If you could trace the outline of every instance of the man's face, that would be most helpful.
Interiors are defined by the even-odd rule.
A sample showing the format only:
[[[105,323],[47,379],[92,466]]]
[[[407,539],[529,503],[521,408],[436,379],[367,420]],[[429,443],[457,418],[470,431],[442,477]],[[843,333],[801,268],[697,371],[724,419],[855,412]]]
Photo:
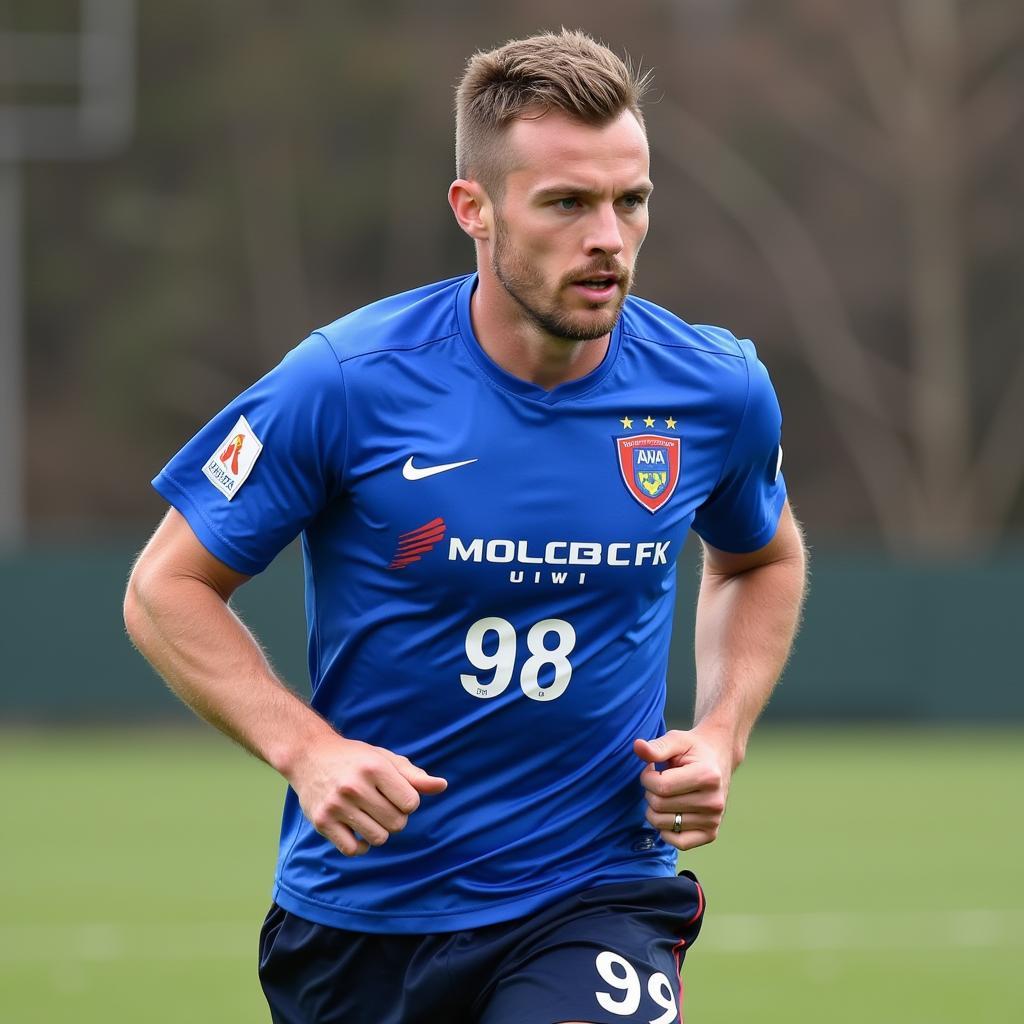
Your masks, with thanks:
[[[559,112],[550,112],[539,118],[516,120],[508,131],[513,163],[505,178],[503,194],[494,211],[495,223],[491,262],[494,275],[530,320],[549,335],[575,341],[600,339],[612,330],[632,283],[636,258],[648,228],[649,156],[645,133],[630,111],[605,126],[595,127],[578,122]]]

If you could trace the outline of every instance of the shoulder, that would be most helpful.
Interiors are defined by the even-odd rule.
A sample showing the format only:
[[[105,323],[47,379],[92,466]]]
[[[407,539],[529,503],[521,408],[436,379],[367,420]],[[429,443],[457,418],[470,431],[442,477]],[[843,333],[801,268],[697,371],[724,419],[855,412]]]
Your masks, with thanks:
[[[453,336],[458,333],[456,302],[459,289],[468,278],[460,277],[434,283],[381,299],[354,311],[314,332],[327,342],[341,364],[358,357],[387,352],[407,352]]]
[[[753,378],[766,372],[758,359],[754,343],[748,339],[739,338],[726,328],[712,325],[688,323],[672,312],[648,300],[630,295],[623,309],[622,320],[623,334],[631,346],[657,351],[661,358],[690,372],[695,372],[706,378],[718,389],[738,392],[744,398]]]
[[[688,323],[672,312],[646,299],[630,295],[623,308],[623,333],[636,340],[686,352],[692,352],[718,359],[727,370],[732,363],[732,369],[741,373],[745,372],[744,364],[756,359],[756,351],[751,340],[739,338],[726,328],[710,325]]]

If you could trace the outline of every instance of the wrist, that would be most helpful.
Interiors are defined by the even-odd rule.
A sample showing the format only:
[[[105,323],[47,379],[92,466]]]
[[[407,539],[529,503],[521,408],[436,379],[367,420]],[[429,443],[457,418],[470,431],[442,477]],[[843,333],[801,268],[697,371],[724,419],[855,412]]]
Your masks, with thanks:
[[[692,731],[697,733],[707,742],[719,751],[722,759],[731,772],[735,771],[745,759],[747,737],[741,734],[735,724],[718,720],[711,714],[696,723]]]
[[[327,722],[310,709],[305,708],[305,712],[294,726],[268,744],[264,758],[291,786],[300,774],[314,752],[325,741],[336,741],[341,738]]]

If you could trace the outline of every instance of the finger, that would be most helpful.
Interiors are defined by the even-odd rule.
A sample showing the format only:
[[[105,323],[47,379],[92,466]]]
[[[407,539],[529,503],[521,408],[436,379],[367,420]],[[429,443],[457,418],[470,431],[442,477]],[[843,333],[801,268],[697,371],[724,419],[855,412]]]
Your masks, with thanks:
[[[408,814],[399,809],[384,793],[379,785],[362,790],[351,798],[345,807],[344,821],[348,822],[352,813],[360,812],[390,834],[402,831],[408,823]],[[418,797],[413,790],[412,793],[418,805]],[[365,836],[370,839],[369,833]]]
[[[446,779],[430,775],[423,769],[405,759],[405,764],[400,766],[399,770],[410,784],[420,793],[426,795],[436,795],[446,790],[448,784]]]
[[[704,789],[682,794],[674,794],[666,796],[649,792],[644,793],[648,807],[657,812],[673,814],[677,812],[691,812],[721,815],[725,807],[725,798],[720,789]]]
[[[401,830],[390,828],[382,824],[372,816],[361,809],[357,808],[346,814],[346,824],[348,828],[362,838],[371,846],[381,846],[386,842],[392,832]]]
[[[700,830],[689,830],[674,834],[671,830],[659,832],[661,838],[669,845],[681,851],[685,851],[709,844],[714,841],[717,836],[717,830],[710,831]]]
[[[648,793],[663,797],[680,796],[691,793],[708,792],[720,790],[723,781],[720,770],[713,765],[703,762],[697,762],[676,768],[669,768],[659,772],[641,773],[641,783]]]
[[[319,818],[311,822],[318,833],[326,838],[345,856],[350,857],[365,854],[369,849],[369,845],[366,840],[357,837],[351,828],[332,818]]]
[[[447,780],[441,777],[432,776],[418,769],[420,773],[418,777],[409,778],[411,782],[420,793],[426,795],[436,795],[444,792],[447,788],[448,784]]]
[[[646,792],[651,779],[660,774],[653,763],[645,764],[640,776],[640,781]]]
[[[391,832],[400,831],[407,822],[407,816],[380,792],[378,780],[383,773],[377,768],[366,771],[365,777],[348,779],[338,784],[336,792],[326,804],[321,814],[328,819],[333,818],[344,823],[349,821],[354,813],[361,812]],[[409,786],[409,793],[418,803],[418,797]],[[408,785],[398,778],[402,785]]]
[[[647,822],[660,832],[666,831],[681,834],[685,831],[711,831],[717,829],[722,821],[720,816],[689,812],[685,813],[676,812],[667,814],[654,812],[649,809],[645,815]],[[674,828],[677,813],[679,814],[681,825],[677,833]]]
[[[418,808],[420,801],[419,793],[405,776],[397,760],[381,766],[374,774],[374,780],[377,791],[402,815],[409,815]]]
[[[654,764],[661,760],[660,752],[653,741],[649,741],[639,738],[634,741],[633,749],[635,754],[650,765]]]
[[[689,752],[694,745],[694,738],[691,733],[680,730],[671,730],[663,735],[650,740],[638,739],[634,741],[634,752],[642,759],[651,763],[664,763],[675,757],[682,756]]]
[[[416,765],[403,755],[396,755],[394,760],[396,767],[402,776],[420,793],[427,795],[434,795],[444,791],[447,787],[447,780],[443,778],[429,775],[425,770]]]

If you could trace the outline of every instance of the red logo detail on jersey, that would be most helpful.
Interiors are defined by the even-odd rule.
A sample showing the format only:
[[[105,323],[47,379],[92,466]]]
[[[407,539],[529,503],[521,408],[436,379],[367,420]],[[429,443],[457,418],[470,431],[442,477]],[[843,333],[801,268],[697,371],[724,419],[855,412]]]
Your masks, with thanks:
[[[445,537],[446,525],[443,519],[439,517],[415,529],[400,535],[395,554],[387,569],[392,570],[401,569],[418,560],[436,546]]]
[[[663,506],[673,494],[679,478],[680,454],[680,439],[651,434],[615,438],[620,471],[629,493],[644,507],[653,513]]]
[[[231,473],[237,476],[239,472],[239,458],[245,439],[245,435],[239,432],[228,444],[218,458],[223,464],[227,465],[228,459],[231,458]]]

